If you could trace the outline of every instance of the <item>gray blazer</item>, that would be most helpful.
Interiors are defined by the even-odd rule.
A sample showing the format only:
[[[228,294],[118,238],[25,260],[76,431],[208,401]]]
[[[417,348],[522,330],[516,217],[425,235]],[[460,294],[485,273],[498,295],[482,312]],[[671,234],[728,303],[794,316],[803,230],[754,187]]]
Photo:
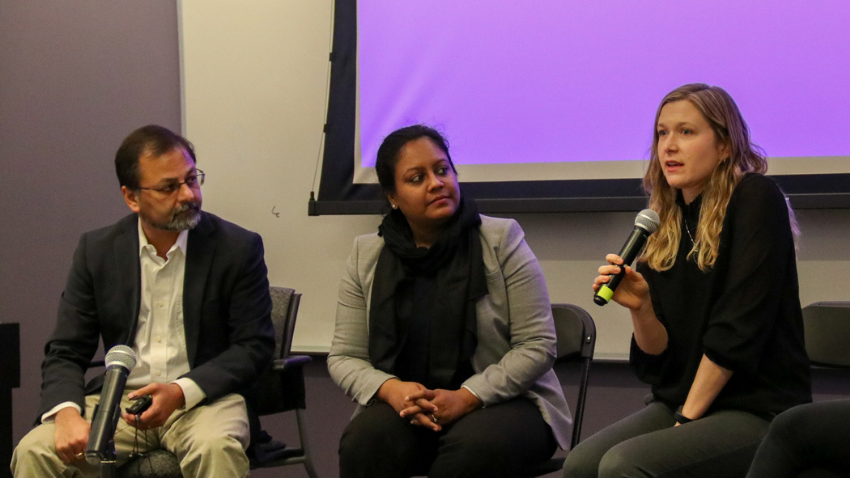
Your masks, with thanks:
[[[524,232],[515,220],[482,216],[480,231],[489,294],[476,303],[478,343],[472,362],[476,373],[463,384],[487,406],[521,396],[531,399],[537,406],[561,447],[566,448],[569,441],[572,419],[559,382],[552,368],[556,355],[556,337],[546,283],[538,261],[524,240]],[[355,415],[365,406],[370,405],[380,386],[394,376],[373,368],[368,357],[368,321],[374,275],[379,255],[384,243],[382,238],[375,233],[357,237],[340,285],[334,337],[327,361],[331,377],[358,406]]]

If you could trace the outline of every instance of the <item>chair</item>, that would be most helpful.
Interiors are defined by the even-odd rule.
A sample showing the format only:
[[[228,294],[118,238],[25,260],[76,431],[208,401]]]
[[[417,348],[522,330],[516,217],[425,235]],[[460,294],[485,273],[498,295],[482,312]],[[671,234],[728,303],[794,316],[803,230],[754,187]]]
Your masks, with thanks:
[[[271,287],[270,291],[273,303],[272,320],[275,328],[276,340],[275,360],[269,369],[261,377],[249,406],[259,417],[294,410],[299,434],[300,448],[279,448],[265,449],[261,457],[258,449],[252,457],[251,469],[270,468],[298,464],[303,464],[309,477],[317,478],[313,465],[307,433],[306,398],[303,371],[303,366],[312,360],[309,356],[297,355],[290,355],[292,341],[301,294],[287,288]]]
[[[301,294],[291,289],[279,287],[269,287],[273,306],[271,315],[275,331],[276,348],[273,362],[261,376],[254,388],[245,395],[252,427],[259,427],[258,417],[295,410],[301,448],[290,448],[273,439],[263,431],[252,430],[252,440],[261,435],[268,438],[262,443],[253,443],[249,451],[251,469],[268,468],[298,464],[303,464],[309,477],[317,478],[312,462],[306,428],[306,400],[303,373],[303,366],[312,359],[308,356],[291,356],[290,351]],[[144,457],[132,459],[118,469],[117,474],[119,478],[182,478],[177,457],[165,450],[154,450]]]
[[[13,420],[13,409],[12,405],[13,389],[20,387],[21,370],[20,337],[20,323],[0,323],[0,463],[11,463],[12,453],[15,445],[12,426]],[[1,472],[0,476],[4,476]]]
[[[812,365],[821,367],[845,369],[850,367],[850,349],[847,345],[850,340],[850,302],[836,302],[815,302],[802,309],[806,350]],[[798,478],[841,478],[846,475],[833,470],[818,468],[811,468],[798,475]]]
[[[803,308],[803,317],[805,341],[805,347],[810,360],[813,365],[844,368],[850,366],[850,348],[847,343],[850,338],[850,302],[816,302]]]
[[[577,362],[581,364],[581,372],[576,409],[573,418],[574,423],[570,447],[571,451],[579,443],[580,439],[589,377],[590,367],[593,357],[596,339],[596,331],[595,324],[590,314],[580,307],[570,304],[552,304],[552,310],[556,329],[557,345],[557,356],[556,363],[564,363]],[[523,474],[519,478],[536,477],[559,471],[563,468],[565,458],[553,458],[529,470]]]

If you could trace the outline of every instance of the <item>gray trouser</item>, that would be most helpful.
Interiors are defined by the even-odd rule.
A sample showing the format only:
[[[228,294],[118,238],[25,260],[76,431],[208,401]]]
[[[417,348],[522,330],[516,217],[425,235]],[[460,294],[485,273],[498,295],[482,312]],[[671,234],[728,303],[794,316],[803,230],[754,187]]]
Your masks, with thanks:
[[[564,469],[564,478],[628,478],[645,477],[668,478],[679,477],[732,478],[745,476],[757,448],[769,426],[769,421],[744,411],[727,410],[715,412],[698,420],[675,428],[674,410],[660,402],[653,402],[640,411],[604,429],[583,441],[568,454]]]
[[[843,477],[850,476],[850,400],[844,399],[801,405],[790,409],[778,415],[772,424],[766,437],[755,456],[748,478],[798,478],[802,476],[813,477]]]
[[[248,447],[249,435],[245,401],[240,395],[230,394],[205,405],[198,406],[190,410],[176,410],[162,427],[135,434],[137,430],[120,419],[115,435],[115,448],[119,465],[126,461],[134,446],[134,440],[138,437],[140,451],[164,448],[178,456],[183,477],[246,477],[250,467],[244,451]],[[50,422],[41,424],[29,432],[16,447],[11,464],[11,470],[16,478],[41,477],[79,477],[91,478],[100,476],[100,469],[81,460],[73,465],[63,463],[55,451],[54,440],[55,424]],[[100,396],[86,396],[86,416],[89,420]],[[121,405],[122,409],[132,404],[124,395]]]

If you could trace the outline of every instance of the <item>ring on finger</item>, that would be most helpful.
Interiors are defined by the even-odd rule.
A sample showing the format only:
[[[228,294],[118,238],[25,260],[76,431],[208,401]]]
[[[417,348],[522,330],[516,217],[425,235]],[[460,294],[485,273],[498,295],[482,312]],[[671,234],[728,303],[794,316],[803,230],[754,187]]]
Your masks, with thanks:
[[[435,414],[431,414],[430,417],[431,419],[435,424],[438,423],[438,419]]]

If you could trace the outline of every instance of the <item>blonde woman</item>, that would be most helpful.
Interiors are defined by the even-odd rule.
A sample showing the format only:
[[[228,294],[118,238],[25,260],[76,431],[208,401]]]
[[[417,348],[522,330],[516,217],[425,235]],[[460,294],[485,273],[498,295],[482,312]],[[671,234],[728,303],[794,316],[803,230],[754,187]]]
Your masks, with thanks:
[[[748,129],[734,100],[720,87],[689,83],[672,91],[662,101],[657,112],[650,165],[643,181],[650,198],[650,206],[661,218],[660,228],[649,240],[635,270],[629,267],[612,300],[629,309],[634,327],[630,363],[639,378],[653,387],[646,408],[588,438],[567,456],[564,477],[743,477],[774,415],[793,406],[812,401],[808,365],[804,347],[791,212],[779,187],[763,174],[767,168],[766,157],[751,142]],[[621,269],[622,259],[611,253],[594,282],[595,290]]]

